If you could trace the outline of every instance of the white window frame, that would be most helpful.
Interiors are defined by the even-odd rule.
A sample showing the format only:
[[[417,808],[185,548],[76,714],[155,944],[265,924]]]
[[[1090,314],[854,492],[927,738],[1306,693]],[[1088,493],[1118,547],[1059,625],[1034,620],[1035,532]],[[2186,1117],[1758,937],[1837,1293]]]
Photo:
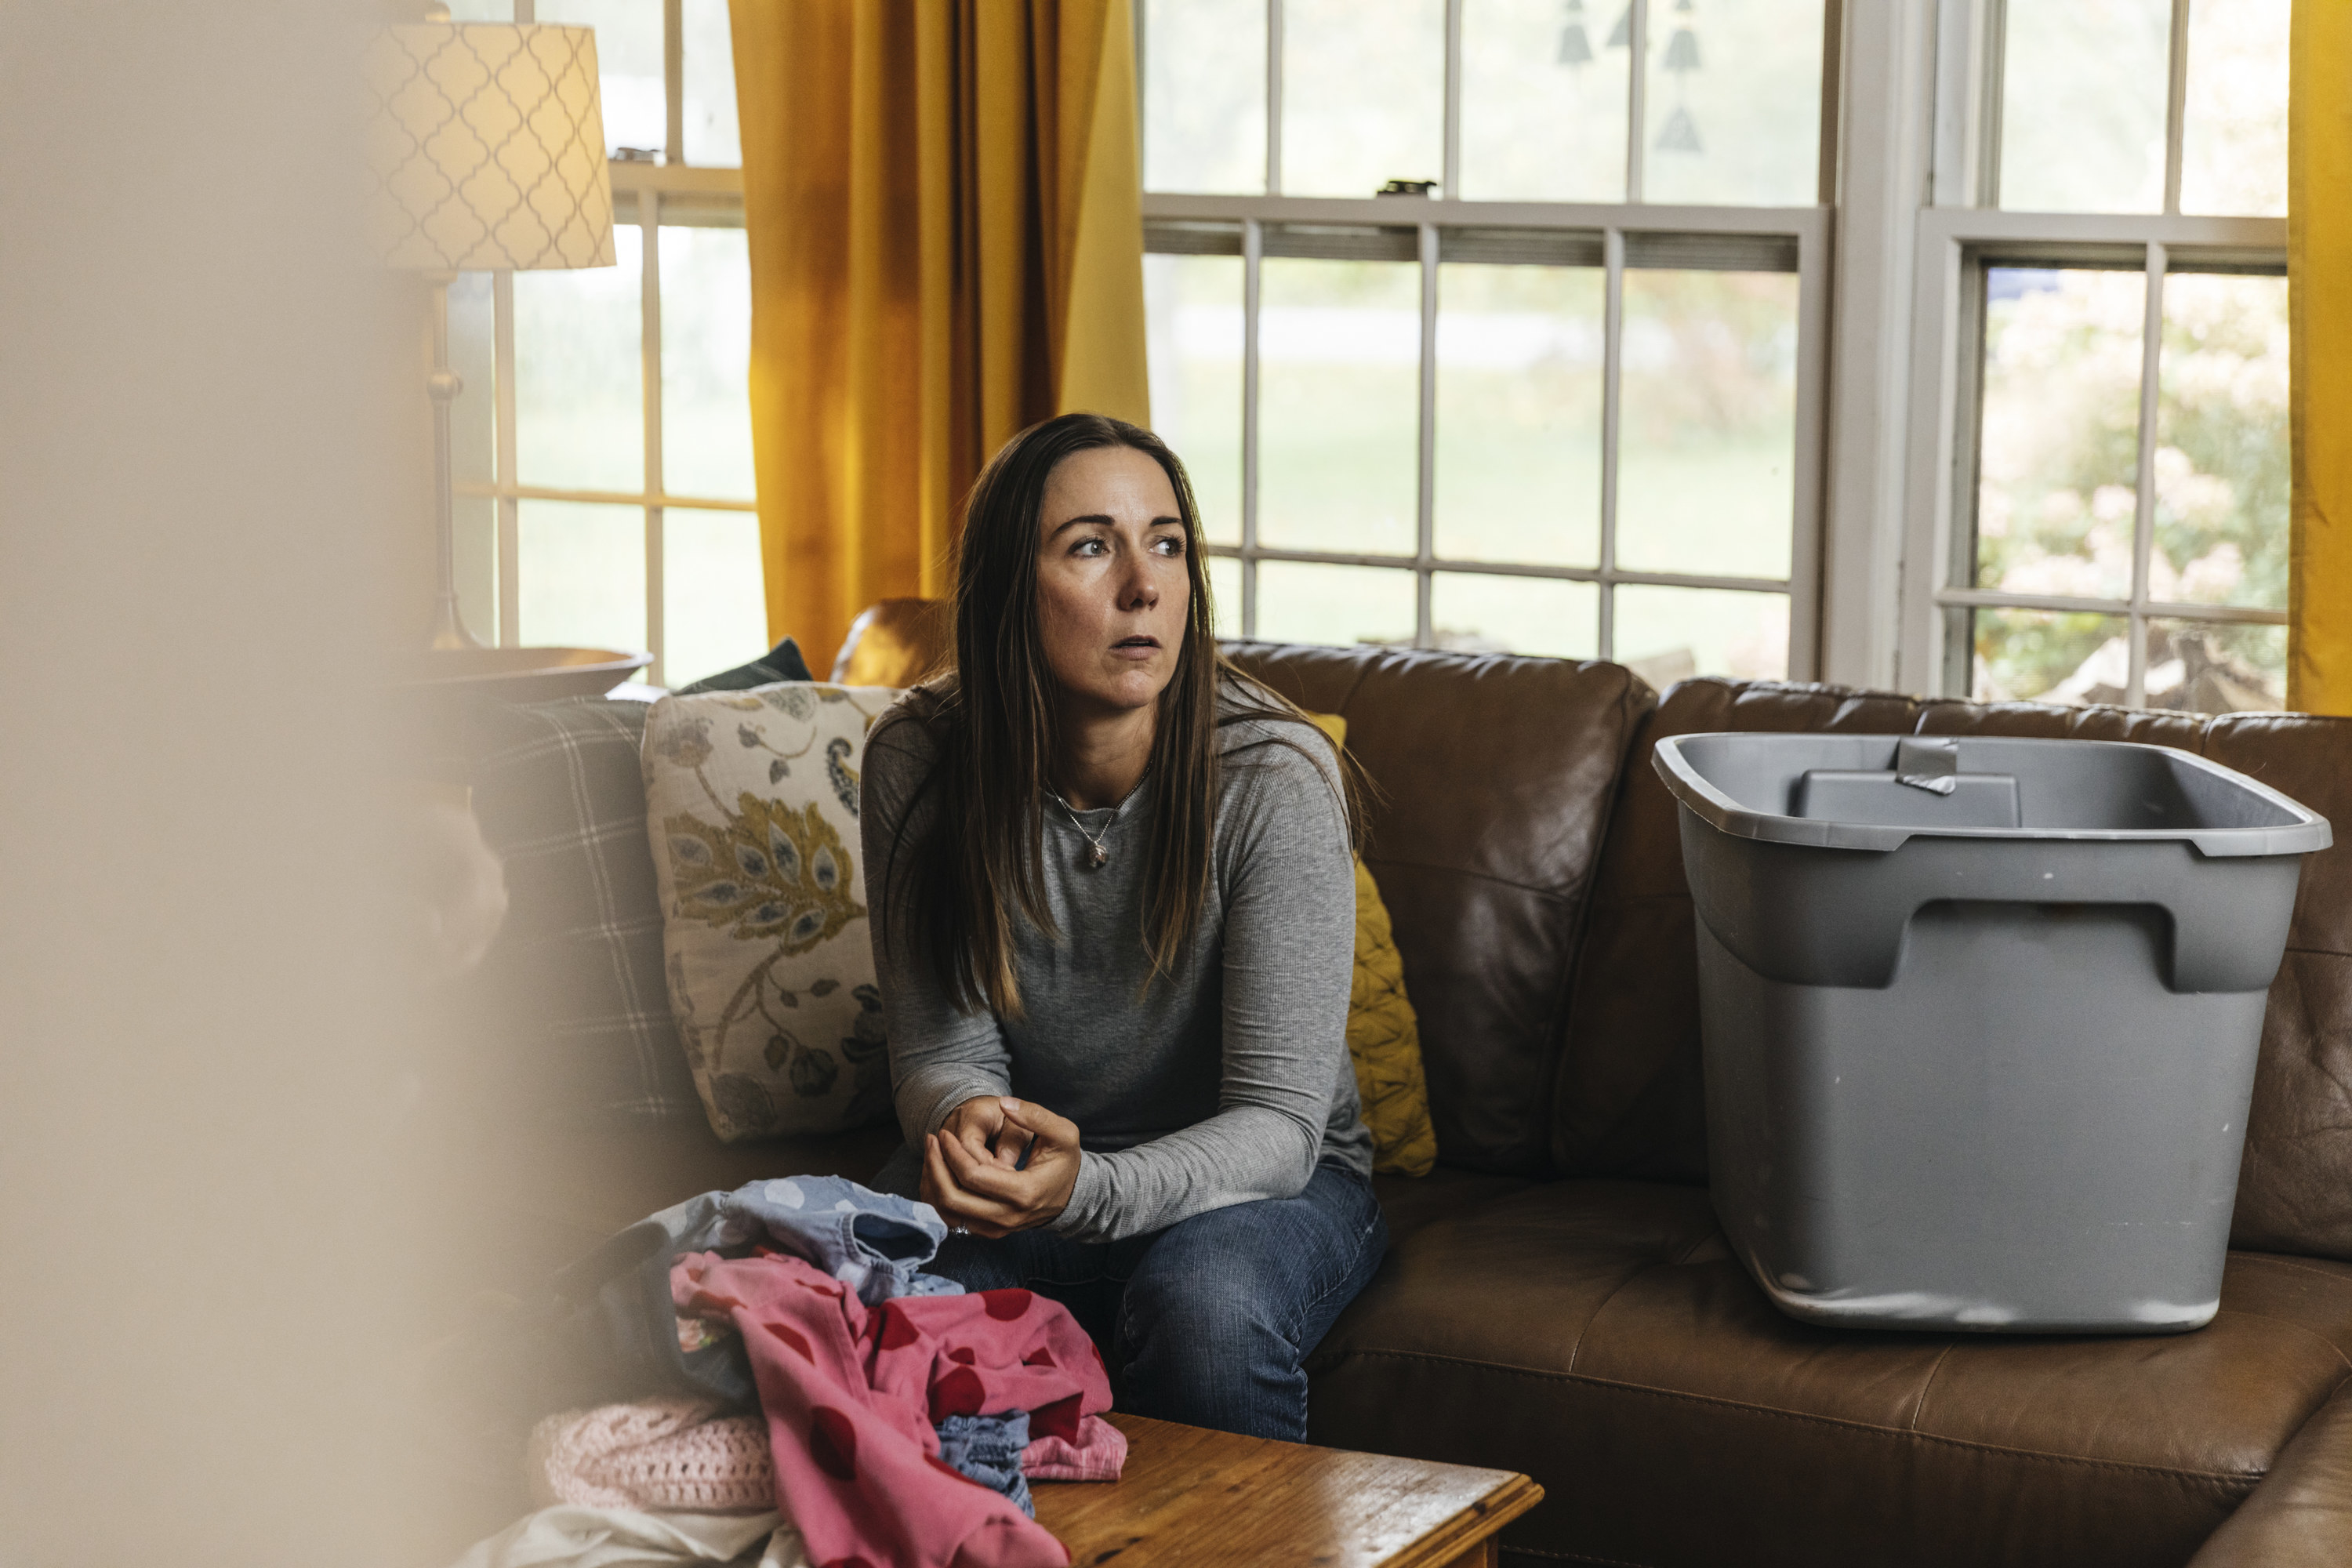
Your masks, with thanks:
[[[643,679],[653,685],[666,685],[666,516],[671,510],[746,513],[758,510],[755,500],[670,494],[664,485],[661,296],[658,234],[661,226],[743,227],[741,169],[694,166],[684,163],[684,0],[663,0],[667,147],[662,163],[614,160],[609,164],[616,224],[634,221],[641,232],[641,376],[644,470],[640,488],[615,491],[520,483],[517,468],[513,273],[502,269],[492,276],[494,468],[492,479],[457,482],[456,495],[495,501],[498,643],[503,647],[521,645],[520,502],[527,500],[635,506],[642,511],[646,604],[646,648],[654,658]],[[535,0],[514,0],[514,20],[528,25],[535,20]]]
[[[1788,678],[1811,680],[1819,672],[1825,429],[1830,377],[1832,208],[1824,204],[1792,207],[1665,205],[1643,202],[1645,46],[1651,0],[1631,0],[1626,203],[1478,202],[1459,199],[1462,0],[1445,5],[1443,180],[1438,195],[1336,198],[1283,195],[1281,147],[1283,0],[1267,0],[1265,195],[1143,194],[1148,252],[1240,254],[1244,266],[1243,503],[1241,543],[1205,545],[1209,554],[1238,559],[1242,573],[1241,635],[1257,633],[1256,565],[1265,561],[1385,567],[1412,572],[1417,590],[1413,647],[1433,647],[1432,587],[1436,572],[1595,583],[1599,589],[1598,658],[1614,656],[1613,588],[1620,584],[1783,594],[1789,600]],[[1710,240],[1763,251],[1793,246],[1799,296],[1790,570],[1787,577],[1763,578],[1629,571],[1616,565],[1619,376],[1623,280],[1628,251],[1680,245],[1700,252]],[[1601,537],[1595,566],[1570,567],[1441,558],[1434,553],[1435,354],[1439,268],[1453,237],[1472,231],[1519,231],[1537,243],[1580,245],[1597,251],[1604,271]],[[1260,268],[1272,237],[1285,255],[1360,256],[1378,235],[1411,237],[1406,252],[1421,268],[1416,549],[1412,554],[1362,554],[1278,549],[1258,543],[1258,315]],[[1838,97],[1840,1],[1825,6],[1822,144],[1832,145]],[[1320,251],[1302,228],[1341,231]],[[1149,48],[1139,6],[1139,49]]]
[[[1948,633],[1955,610],[2011,609],[2108,614],[2127,621],[2129,658],[2125,706],[2144,707],[2148,620],[2284,625],[2285,611],[2156,601],[2149,595],[2158,397],[2165,274],[2177,262],[2284,271],[2286,219],[2186,216],[2179,211],[2190,0],[2171,0],[2163,211],[2147,215],[2046,214],[2000,210],[1997,203],[2005,0],[1941,0],[1932,196],[1916,219],[1906,527],[1902,540],[1901,633],[1894,674],[1910,689],[1964,697],[1970,691],[1972,649]],[[1982,268],[1989,264],[2064,265],[2088,262],[2136,266],[2147,275],[2132,575],[2129,595],[2109,599],[2013,594],[1972,588],[1977,377],[1982,341]]]
[[[2111,601],[1997,594],[1968,587],[1954,552],[1970,534],[1974,361],[1980,343],[1968,290],[1985,262],[2133,261],[2150,278],[2142,382],[2143,424],[2153,417],[2164,273],[2179,263],[2284,268],[2285,220],[2188,216],[2178,212],[2189,0],[2173,3],[2164,212],[2141,216],[2032,215],[1996,207],[2004,0],[1826,1],[1821,202],[1810,207],[1662,206],[1640,201],[1645,138],[1629,134],[1626,204],[1489,203],[1452,197],[1311,198],[1281,195],[1281,0],[1268,0],[1266,195],[1143,195],[1147,249],[1239,253],[1244,264],[1244,500],[1242,543],[1207,547],[1242,564],[1244,632],[1255,630],[1255,563],[1289,560],[1412,570],[1416,580],[1415,644],[1431,643],[1430,588],[1435,571],[1591,582],[1601,586],[1602,657],[1613,651],[1612,587],[1623,583],[1785,593],[1790,600],[1789,678],[1965,695],[1968,649],[1946,647],[1951,611],[1972,607],[2114,613],[2132,626],[2129,700],[2142,700],[2149,618],[2280,624],[2284,612],[2156,602],[2147,595],[2153,444],[2143,428],[2131,596]],[[1473,230],[1517,230],[1545,243],[1597,246],[1605,272],[1603,461],[1615,475],[1616,355],[1627,247],[1717,237],[1738,244],[1793,242],[1800,294],[1792,560],[1786,580],[1624,572],[1615,564],[1614,484],[1606,481],[1599,563],[1573,568],[1438,558],[1433,548],[1435,280],[1450,238]],[[1361,555],[1270,549],[1256,542],[1256,302],[1266,241],[1297,226],[1403,235],[1423,272],[1416,547],[1412,554]],[[645,511],[648,650],[662,656],[663,516],[674,509],[751,512],[754,501],[669,495],[662,484],[658,227],[667,225],[741,226],[741,171],[683,164],[683,0],[664,0],[669,162],[612,164],[616,215],[644,233],[642,378],[647,467],[642,489],[616,492],[523,485],[515,481],[512,275],[494,276],[496,479],[457,489],[497,502],[498,627],[502,645],[519,643],[519,500],[547,500],[637,505]],[[1462,0],[1447,0],[1443,192],[1459,182]],[[1629,124],[1642,122],[1649,0],[1632,0]],[[517,20],[532,20],[533,0],[514,0]]]

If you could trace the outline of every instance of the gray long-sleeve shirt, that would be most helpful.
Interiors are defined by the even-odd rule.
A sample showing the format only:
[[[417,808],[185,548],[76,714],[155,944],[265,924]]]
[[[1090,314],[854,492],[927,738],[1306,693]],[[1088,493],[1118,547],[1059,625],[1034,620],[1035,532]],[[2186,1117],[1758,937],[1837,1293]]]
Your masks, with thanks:
[[[1061,938],[1051,942],[1014,911],[1015,967],[1025,1016],[958,1012],[887,904],[929,834],[941,784],[919,795],[937,754],[924,722],[900,707],[877,721],[865,749],[862,821],[866,888],[899,1124],[912,1145],[937,1130],[955,1108],[974,1096],[1013,1094],[1067,1117],[1080,1128],[1082,1156],[1071,1203],[1051,1228],[1078,1240],[1105,1241],[1155,1231],[1198,1214],[1245,1201],[1295,1196],[1326,1158],[1369,1175],[1371,1154],[1345,1039],[1356,929],[1353,867],[1332,752],[1320,732],[1296,723],[1244,720],[1218,731],[1225,759],[1203,915],[1182,968],[1151,982],[1140,926],[1152,784],[1149,777],[1123,807],[1076,814],[1111,855],[1103,868],[1087,866],[1087,838],[1049,801],[1044,824],[1045,896]],[[910,801],[915,804],[894,877],[884,875]],[[1315,751],[1318,763],[1272,738],[1278,733]]]

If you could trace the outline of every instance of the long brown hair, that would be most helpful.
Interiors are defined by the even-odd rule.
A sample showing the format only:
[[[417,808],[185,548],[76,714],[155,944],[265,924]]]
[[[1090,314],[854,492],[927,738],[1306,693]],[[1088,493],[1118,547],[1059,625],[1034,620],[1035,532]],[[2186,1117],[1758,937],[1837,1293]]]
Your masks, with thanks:
[[[901,816],[883,875],[887,896],[883,942],[912,939],[957,1008],[1017,1018],[1024,1009],[1013,968],[1015,910],[1052,941],[1059,938],[1044,894],[1044,811],[1060,738],[1058,707],[1036,616],[1038,535],[1044,494],[1052,469],[1076,452],[1121,445],[1151,456],[1171,480],[1184,531],[1190,603],[1173,677],[1161,693],[1148,773],[1152,782],[1143,902],[1139,937],[1158,976],[1175,973],[1193,941],[1205,903],[1225,756],[1217,730],[1251,718],[1308,725],[1302,710],[1230,665],[1220,653],[1193,491],[1181,460],[1150,431],[1107,416],[1073,412],[1039,423],[1010,439],[989,462],[968,500],[952,602],[954,668],[918,688],[908,707],[931,735],[938,762]],[[1313,760],[1342,805],[1351,837],[1360,833],[1360,773],[1343,752],[1335,775],[1313,748],[1281,737],[1260,743],[1286,745]],[[898,852],[925,795],[938,795],[932,827],[910,849],[909,876],[898,879]]]

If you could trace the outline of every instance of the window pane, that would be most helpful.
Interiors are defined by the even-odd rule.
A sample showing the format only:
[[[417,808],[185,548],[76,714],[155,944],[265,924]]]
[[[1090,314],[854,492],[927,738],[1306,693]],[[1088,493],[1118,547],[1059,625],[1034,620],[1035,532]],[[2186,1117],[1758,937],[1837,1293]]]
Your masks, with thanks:
[[[1360,0],[1286,0],[1284,16],[1283,192],[1288,195],[1370,196],[1391,179],[1437,180],[1443,173],[1444,0],[1387,0],[1373,5]]]
[[[644,511],[639,507],[526,500],[519,502],[519,630],[524,645],[600,647],[627,651],[646,648]]]
[[[2121,616],[2008,610],[1979,610],[1974,613],[1974,656],[1970,696],[1979,701],[2022,700],[2074,704],[2122,702],[2128,674],[2127,622]]]
[[[1586,658],[1597,654],[1598,585],[1586,583],[1440,572],[1433,576],[1433,644],[1442,649]]]
[[[665,226],[659,230],[661,252],[664,488],[669,494],[722,499],[755,500],[748,384],[751,308],[746,232],[740,229]]]
[[[1782,679],[1787,675],[1788,598],[1780,594],[1685,589],[1630,584],[1615,588],[1614,659],[1633,668],[1658,689],[1692,675],[1724,675],[1747,679]]]
[[[698,166],[740,167],[740,151],[728,0],[683,0],[683,111],[686,162]]]
[[[1242,625],[1242,563],[1234,556],[1213,556],[1208,559],[1207,569],[1215,614],[1216,635],[1222,638],[1236,638],[1244,635]]]
[[[1241,537],[1241,460],[1244,330],[1242,259],[1237,257],[1146,255],[1144,261],[1150,398],[1154,429],[1179,454],[1192,479],[1208,541],[1238,544]]]
[[[1410,644],[1416,630],[1414,577],[1410,571],[1280,562],[1259,563],[1256,636],[1266,640],[1340,645],[1362,642]]]
[[[757,658],[769,648],[758,521],[754,513],[691,510],[673,508],[664,513],[664,652],[659,680],[674,689]]]
[[[1598,563],[1603,285],[1600,269],[1448,263],[1441,267],[1437,353],[1437,444],[1435,475],[1435,551],[1444,558],[1574,565]]]
[[[1995,268],[1988,270],[1974,585],[2011,593],[2123,598],[2130,592],[2137,464],[2137,429],[2146,285],[2143,272]]]
[[[1412,553],[1416,548],[1418,423],[1419,269],[1417,264],[1274,258],[1262,263],[1260,332],[1260,541],[1270,546],[1352,553]]]
[[[1629,569],[1785,579],[1791,568],[1798,279],[1789,274],[1630,270],[1624,276],[1617,561]]]
[[[1654,0],[1648,11],[1644,198],[1655,202],[1811,205],[1819,200],[1821,68],[1824,26],[1822,0],[1678,0],[1674,6]]]
[[[1265,184],[1266,0],[1146,0],[1144,10],[1144,185],[1150,191],[1262,195]]]
[[[2148,667],[2145,679],[2147,706],[2212,713],[2282,710],[2285,705],[2287,627],[2281,626],[2221,624],[2153,619],[2148,626]]]
[[[516,329],[516,419],[518,478],[526,484],[562,488],[635,490],[642,487],[644,431],[641,327],[641,228],[623,224],[614,232],[617,266],[600,268],[520,271],[514,275]]]
[[[1464,0],[1463,25],[1461,194],[1471,198],[1613,202],[1623,200],[1629,65],[1622,45],[1605,50],[1605,0],[1588,11],[1585,0]]]
[[[632,148],[663,152],[667,142],[663,5],[656,0],[538,0],[534,12],[537,22],[588,25],[595,29],[604,134],[608,149]]]
[[[2155,549],[2150,560],[2150,594],[2157,600],[2286,608],[2289,527],[2288,292],[2284,277],[2173,274],[2164,281],[2164,341],[2159,370],[2158,443],[2155,459]]]
[[[2000,205],[2014,211],[2154,212],[2161,207],[2165,154],[2170,0],[2036,0],[2006,9],[2000,187]]]
[[[2192,0],[2189,16],[2189,65],[2183,139],[2181,208],[2186,213],[2280,216],[2286,214],[2288,50],[2290,0]]]

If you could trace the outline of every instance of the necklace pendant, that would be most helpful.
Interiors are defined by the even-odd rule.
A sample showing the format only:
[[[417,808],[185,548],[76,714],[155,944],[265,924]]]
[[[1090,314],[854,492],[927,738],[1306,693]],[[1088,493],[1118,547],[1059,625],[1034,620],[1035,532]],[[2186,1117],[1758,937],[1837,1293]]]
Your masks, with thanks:
[[[1094,844],[1089,847],[1087,861],[1090,868],[1100,868],[1108,863],[1109,853],[1106,847],[1100,844]]]

